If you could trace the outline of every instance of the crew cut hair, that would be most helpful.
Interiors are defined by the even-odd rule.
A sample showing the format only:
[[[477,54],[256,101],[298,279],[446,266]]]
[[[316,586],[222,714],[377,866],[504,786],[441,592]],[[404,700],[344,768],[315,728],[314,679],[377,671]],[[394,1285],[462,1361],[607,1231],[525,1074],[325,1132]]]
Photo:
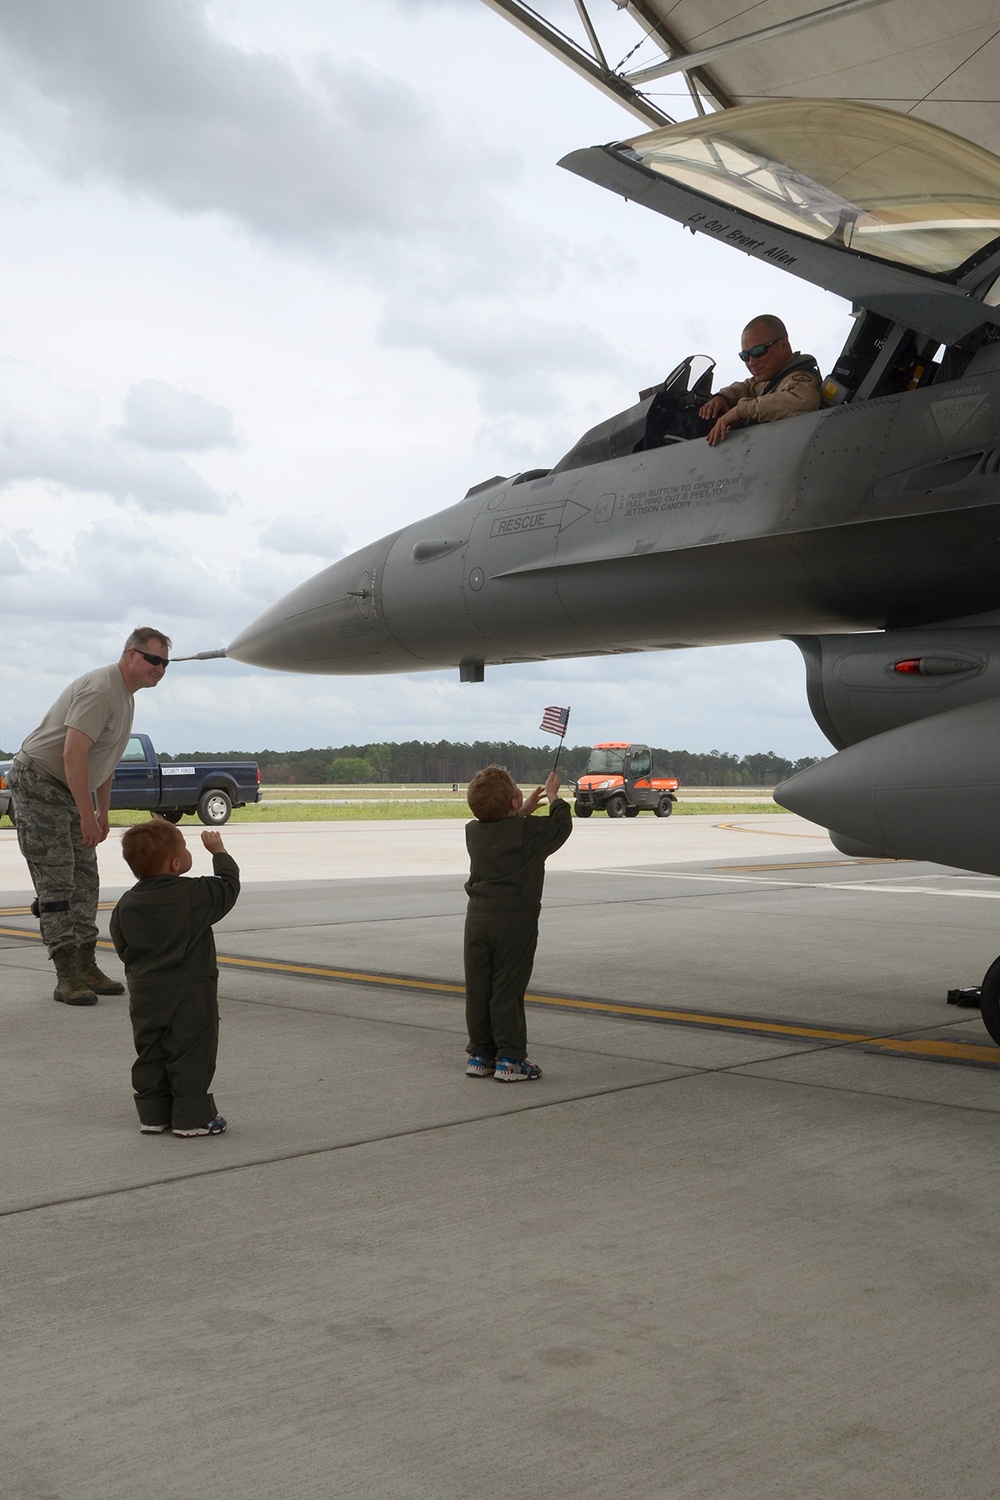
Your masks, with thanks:
[[[183,835],[177,827],[163,818],[155,817],[147,821],[128,827],[122,838],[122,854],[133,874],[140,880],[162,872],[163,865],[183,850],[185,843]]]
[[[767,330],[770,337],[775,338],[788,338],[787,328],[782,320],[775,315],[765,314],[752,318],[745,326],[744,333],[752,327],[761,327]]]
[[[512,811],[512,803],[517,796],[519,789],[508,771],[497,765],[491,765],[479,771],[473,778],[468,787],[467,798],[469,806],[477,820],[485,822],[499,821],[507,817]]]
[[[153,627],[144,626],[135,628],[126,640],[123,652],[132,649],[141,650],[145,648],[151,639],[159,640],[165,645],[168,651],[172,648],[172,642],[170,637],[160,630]]]

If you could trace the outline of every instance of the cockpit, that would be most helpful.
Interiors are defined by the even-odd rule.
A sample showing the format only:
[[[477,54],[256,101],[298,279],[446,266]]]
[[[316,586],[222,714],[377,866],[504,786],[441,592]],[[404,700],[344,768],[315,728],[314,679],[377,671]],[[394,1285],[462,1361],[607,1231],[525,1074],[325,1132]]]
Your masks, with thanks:
[[[572,171],[671,218],[850,299],[855,305],[855,325],[820,391],[824,407],[875,400],[1000,369],[1000,159],[983,148],[912,116],[850,101],[794,99],[742,106],[656,130],[627,141],[573,153],[562,162]],[[639,402],[588,431],[553,469],[557,473],[697,436],[675,414],[695,411],[711,394],[712,364],[702,370],[695,355],[686,357],[661,384],[641,394]]]

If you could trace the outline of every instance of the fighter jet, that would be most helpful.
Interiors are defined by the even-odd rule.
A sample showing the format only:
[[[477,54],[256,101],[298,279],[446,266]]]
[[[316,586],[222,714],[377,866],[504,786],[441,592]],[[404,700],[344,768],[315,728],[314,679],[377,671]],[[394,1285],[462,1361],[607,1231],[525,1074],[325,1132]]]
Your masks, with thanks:
[[[449,508],[382,538],[304,583],[245,630],[225,654],[260,666],[304,672],[365,674],[456,667],[472,683],[493,665],[792,637],[803,651],[811,710],[838,753],[778,789],[781,803],[828,827],[841,850],[924,859],[1000,875],[1000,447],[1000,116],[993,103],[1000,62],[996,0],[841,0],[841,4],[774,3],[781,20],[744,34],[734,0],[646,0],[626,6],[659,50],[658,61],[629,75],[609,70],[583,0],[576,0],[593,44],[589,55],[517,0],[486,0],[654,127],[629,139],[572,153],[561,165],[609,191],[852,301],[856,318],[841,355],[823,383],[819,412],[732,430],[719,446],[677,438],[663,414],[705,401],[711,377],[683,359],[665,385],[591,430],[551,467],[486,480]],[[667,72],[684,74],[697,114],[670,123],[640,87]]]

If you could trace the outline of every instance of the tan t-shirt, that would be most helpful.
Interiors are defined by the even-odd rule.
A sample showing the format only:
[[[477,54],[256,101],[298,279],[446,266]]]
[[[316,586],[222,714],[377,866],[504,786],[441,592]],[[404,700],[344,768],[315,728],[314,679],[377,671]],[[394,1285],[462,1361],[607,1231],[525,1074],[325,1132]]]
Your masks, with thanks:
[[[88,672],[70,684],[52,706],[39,726],[26,737],[21,748],[24,754],[65,785],[64,747],[67,728],[76,728],[94,742],[88,753],[90,790],[98,788],[112,775],[128,740],[133,721],[134,698],[126,686],[117,663]]]

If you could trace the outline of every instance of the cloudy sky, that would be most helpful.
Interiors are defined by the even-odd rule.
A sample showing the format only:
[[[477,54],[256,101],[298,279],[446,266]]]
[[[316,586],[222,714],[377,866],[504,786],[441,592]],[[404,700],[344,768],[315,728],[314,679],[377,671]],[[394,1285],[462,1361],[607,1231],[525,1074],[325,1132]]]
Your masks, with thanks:
[[[567,150],[636,133],[634,120],[473,0],[0,0],[0,247],[5,291],[0,362],[0,745],[15,748],[69,678],[115,657],[134,623],[163,624],[178,655],[221,647],[288,589],[348,551],[456,500],[481,479],[553,463],[589,425],[628,405],[689,351],[715,353],[724,379],[736,378],[739,332],[748,312],[775,310],[828,368],[848,331],[848,306],[578,180],[555,165]],[[800,656],[788,643],[488,670],[485,684],[459,686],[456,673],[343,679],[271,674],[229,662],[177,665],[160,688],[138,698],[136,722],[164,749],[289,748],[379,740],[508,738],[535,742],[544,705],[572,704],[571,741],[628,736],[678,748],[818,754],[829,748],[807,712]],[[678,81],[666,79],[663,106],[686,115]],[[614,0],[594,0],[615,33]],[[618,20],[623,54],[636,34]]]

